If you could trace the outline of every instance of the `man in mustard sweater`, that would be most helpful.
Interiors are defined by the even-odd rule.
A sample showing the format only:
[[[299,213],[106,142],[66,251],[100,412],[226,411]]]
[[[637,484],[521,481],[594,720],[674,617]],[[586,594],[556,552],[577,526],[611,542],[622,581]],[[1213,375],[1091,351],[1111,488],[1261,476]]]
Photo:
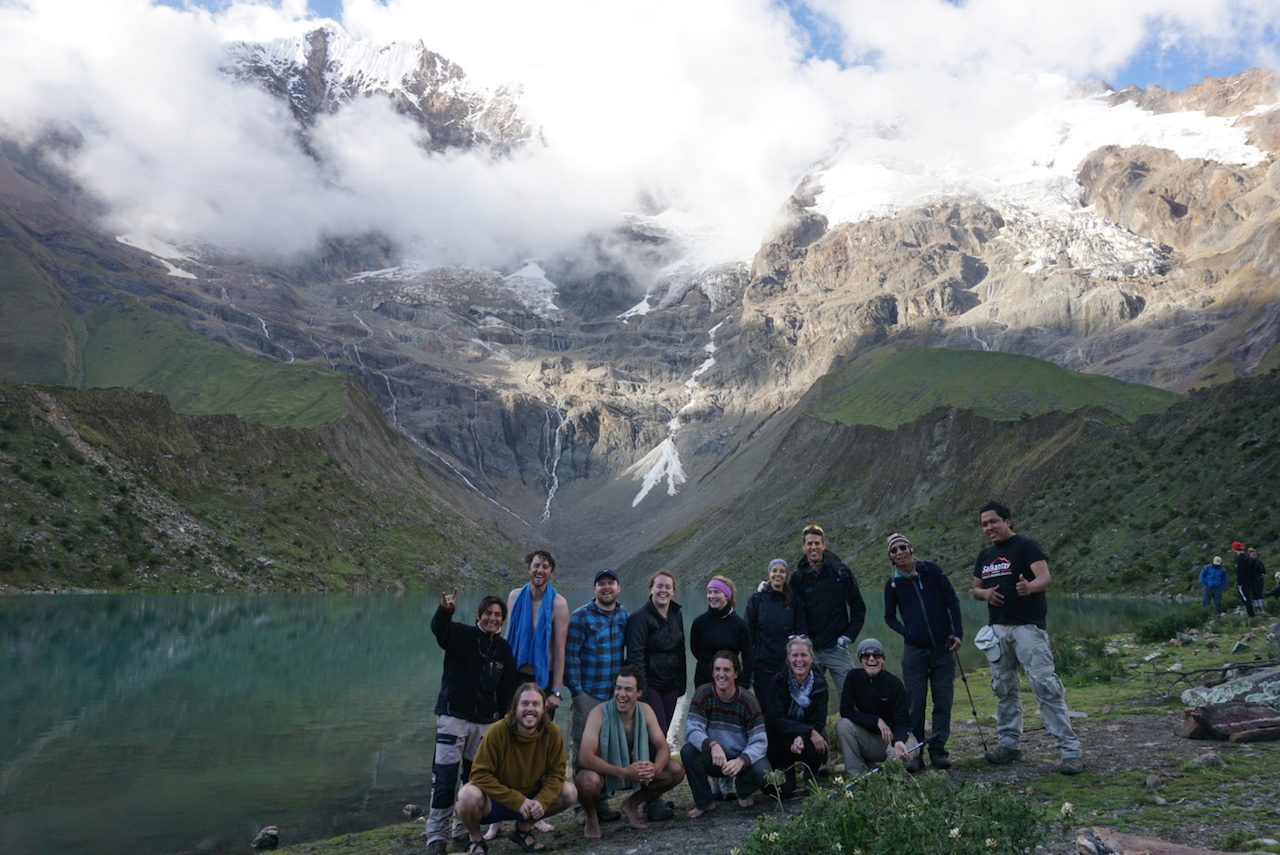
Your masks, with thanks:
[[[565,760],[563,740],[560,730],[546,715],[545,694],[535,683],[525,683],[517,689],[511,709],[504,719],[492,725],[481,740],[473,765],[470,780],[459,792],[456,812],[469,833],[469,855],[487,855],[487,842],[481,838],[481,825],[509,820],[515,820],[515,829],[506,836],[526,852],[544,851],[546,847],[533,836],[533,825],[539,820],[565,810],[577,801],[575,784],[565,780]]]

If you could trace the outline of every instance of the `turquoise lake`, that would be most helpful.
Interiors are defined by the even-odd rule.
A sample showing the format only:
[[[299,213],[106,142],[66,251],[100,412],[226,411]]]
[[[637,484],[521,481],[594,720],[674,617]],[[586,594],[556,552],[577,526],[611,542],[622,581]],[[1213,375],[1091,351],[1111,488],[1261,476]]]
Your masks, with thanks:
[[[439,594],[357,596],[0,596],[0,851],[9,855],[158,855],[162,853],[244,851],[259,827],[278,825],[285,844],[366,829],[400,819],[403,804],[429,802],[430,757],[442,654],[428,628]],[[1174,607],[1165,601],[1051,598],[1050,631],[1090,635],[1127,631],[1140,621]],[[883,625],[879,593],[868,596],[867,634],[886,643],[893,672],[901,649],[896,636]],[[962,597],[967,636],[985,620],[984,605]],[[686,625],[706,607],[701,588],[682,595]],[[472,616],[483,592],[460,595],[459,615]],[[962,657],[966,669],[983,667],[982,654],[967,642]],[[562,589],[573,608],[589,600],[590,591]],[[623,604],[632,609],[643,602],[644,592],[624,590]],[[970,683],[975,692],[989,690],[981,679]]]

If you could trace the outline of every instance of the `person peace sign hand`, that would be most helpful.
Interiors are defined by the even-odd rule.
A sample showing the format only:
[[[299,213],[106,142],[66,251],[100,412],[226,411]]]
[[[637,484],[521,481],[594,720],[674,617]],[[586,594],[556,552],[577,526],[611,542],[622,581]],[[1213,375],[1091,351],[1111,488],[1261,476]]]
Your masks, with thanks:
[[[454,612],[456,606],[456,602],[458,591],[458,589],[455,585],[452,594],[442,594],[441,608],[450,613]]]

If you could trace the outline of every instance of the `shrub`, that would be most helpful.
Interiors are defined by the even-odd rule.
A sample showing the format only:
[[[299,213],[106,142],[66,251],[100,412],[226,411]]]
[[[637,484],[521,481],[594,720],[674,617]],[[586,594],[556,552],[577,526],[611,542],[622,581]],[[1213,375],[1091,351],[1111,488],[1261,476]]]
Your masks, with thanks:
[[[1122,674],[1124,670],[1120,657],[1106,654],[1107,639],[1096,637],[1084,637],[1061,633],[1053,633],[1050,642],[1054,657],[1056,674],[1064,678],[1073,678],[1073,682],[1080,684],[1109,681]]]
[[[1045,839],[1046,818],[1040,807],[1018,792],[979,786],[953,786],[946,777],[934,774],[909,777],[899,763],[889,765],[884,772],[863,776],[853,791],[817,789],[806,801],[799,815],[786,818],[762,816],[741,855],[772,855],[782,850],[794,855],[873,855],[880,852],[896,855],[1028,855]]]
[[[1208,613],[1197,606],[1189,606],[1179,611],[1146,620],[1139,624],[1135,631],[1135,639],[1139,644],[1160,643],[1175,637],[1179,632],[1203,626],[1208,617]]]

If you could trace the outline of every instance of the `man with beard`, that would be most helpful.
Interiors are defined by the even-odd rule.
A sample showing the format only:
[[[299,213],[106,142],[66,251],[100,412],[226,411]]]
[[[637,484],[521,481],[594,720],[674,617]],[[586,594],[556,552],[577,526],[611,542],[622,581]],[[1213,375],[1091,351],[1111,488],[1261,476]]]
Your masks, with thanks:
[[[615,677],[625,660],[625,647],[628,612],[618,601],[620,584],[616,571],[605,568],[594,574],[594,598],[573,612],[569,620],[566,649],[565,686],[572,698],[571,737],[571,753],[575,772],[582,767],[576,760],[582,741],[584,728],[589,714],[615,692]],[[594,810],[600,821],[620,819],[621,813],[607,806],[607,792]]]
[[[491,726],[484,735],[475,758],[470,780],[459,793],[457,812],[469,835],[469,855],[487,855],[488,843],[481,837],[480,826],[514,819],[516,828],[506,836],[525,852],[543,851],[546,847],[537,841],[533,833],[535,823],[570,807],[578,798],[575,785],[565,780],[564,744],[560,730],[546,715],[543,690],[534,683],[525,683],[518,687],[511,708],[504,719]]]
[[[516,669],[510,646],[499,634],[507,613],[505,604],[496,596],[486,596],[480,604],[475,625],[451,621],[456,605],[457,587],[451,594],[444,594],[431,623],[431,629],[444,653],[443,677],[435,712],[437,716],[435,755],[433,760],[431,804],[427,825],[427,855],[442,855],[446,851],[457,786],[468,781],[473,761],[484,733],[510,706],[517,682]]]
[[[816,525],[808,525],[802,532],[802,555],[791,578],[791,587],[803,610],[808,633],[815,647],[815,668],[820,675],[824,669],[829,673],[828,681],[838,695],[842,693],[845,679],[853,666],[846,647],[861,632],[865,619],[866,607],[853,574],[827,546],[824,530]]]
[[[556,561],[547,550],[536,550],[525,557],[530,582],[511,591],[508,598],[510,618],[507,636],[516,660],[517,668],[524,677],[535,682],[548,693],[546,706],[549,718],[554,719],[556,709],[561,705],[569,615],[568,604],[564,597],[556,592],[551,583]]]

